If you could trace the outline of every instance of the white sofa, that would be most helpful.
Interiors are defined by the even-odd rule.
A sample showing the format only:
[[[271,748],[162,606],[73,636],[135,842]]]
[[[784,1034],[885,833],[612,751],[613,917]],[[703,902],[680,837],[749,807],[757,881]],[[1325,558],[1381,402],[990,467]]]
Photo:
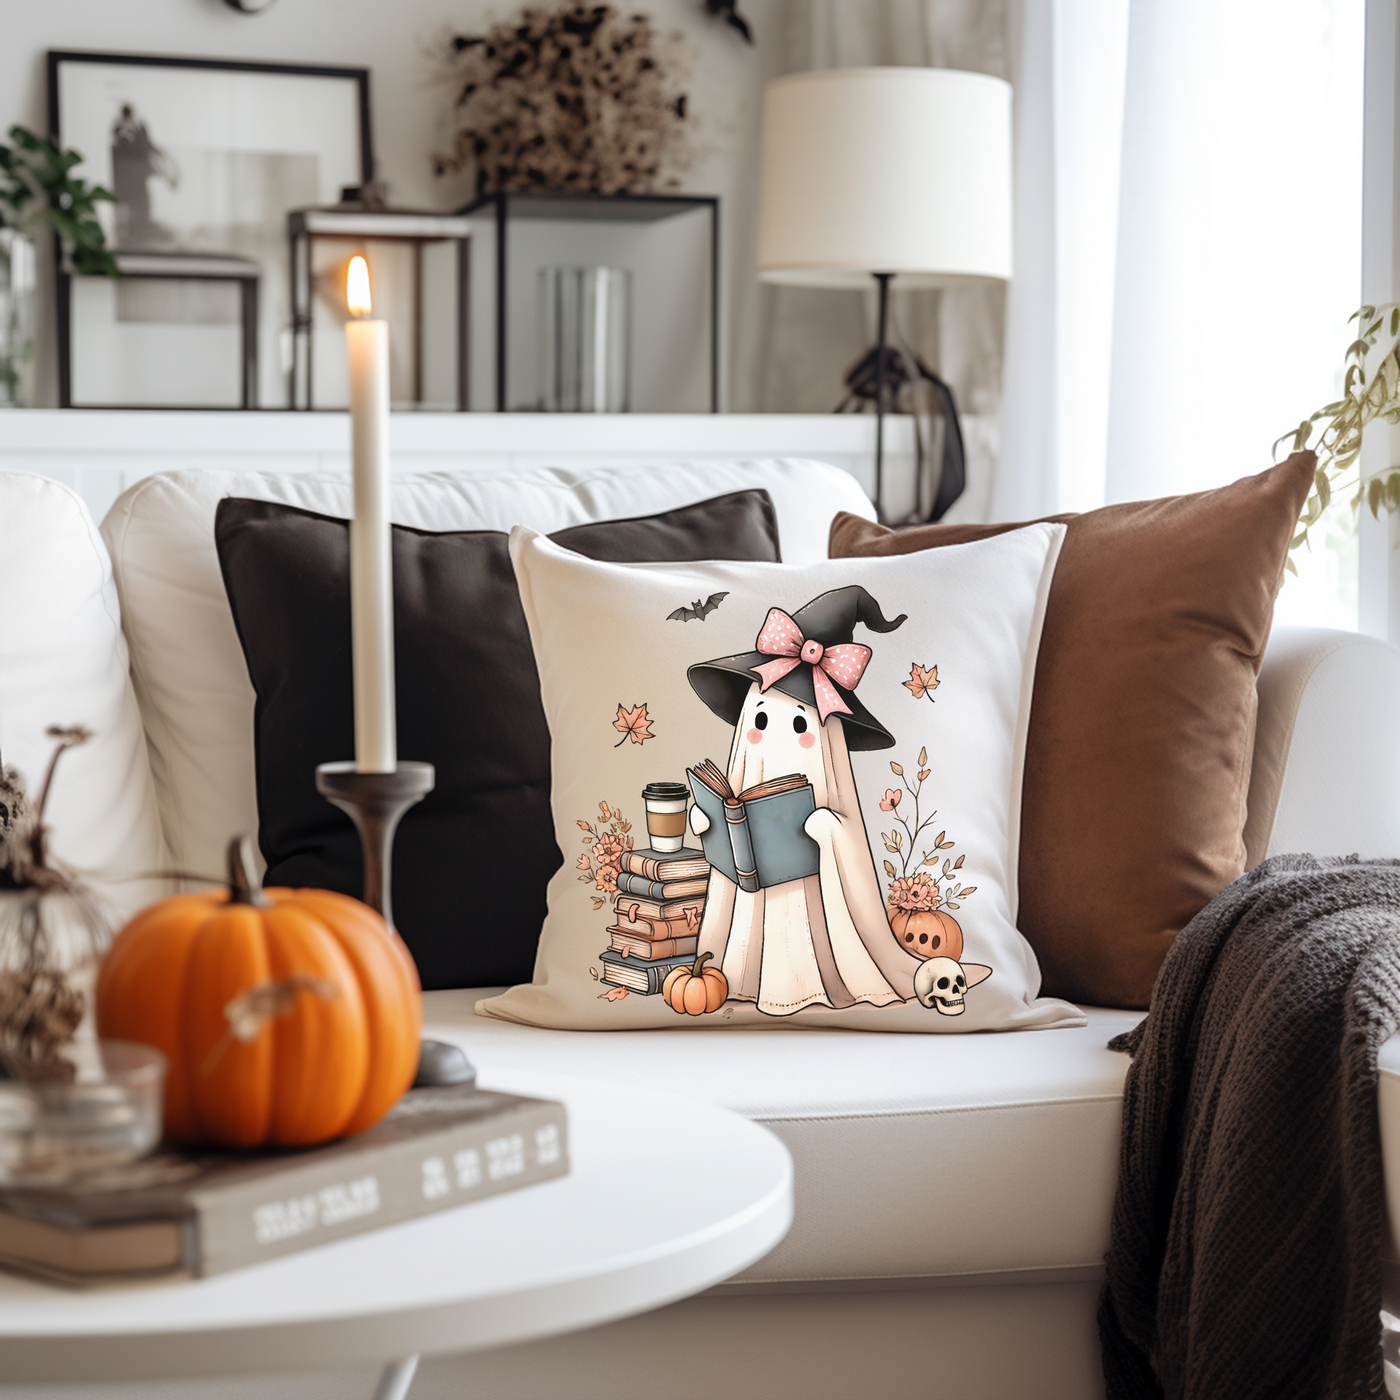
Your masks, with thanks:
[[[558,1067],[723,1103],[768,1125],[789,1146],[796,1164],[796,1221],[786,1241],[729,1284],[661,1311],[555,1341],[424,1362],[414,1399],[737,1397],[957,1396],[964,1400],[1101,1395],[1094,1317],[1117,1165],[1121,1088],[1128,1061],[1104,1046],[1141,1013],[1089,1007],[1083,1029],[950,1037],[809,1031],[581,1033],[534,1030],[473,1016],[474,990],[428,994],[430,1032],[462,1043],[488,1080],[499,1067]],[[78,498],[58,484],[21,473],[0,473],[0,751],[35,772],[46,722],[85,720],[105,731],[90,752],[79,750],[55,803],[56,848],[72,862],[108,871],[149,869],[157,856],[185,869],[216,869],[228,833],[254,827],[252,695],[224,596],[211,536],[214,504],[225,494],[254,495],[346,514],[345,478],[188,472],[147,479],[117,501],[98,536]],[[1252,863],[1280,850],[1400,855],[1400,652],[1352,633],[1279,632],[1264,663],[1247,840]],[[823,557],[831,514],[870,507],[849,476],[812,462],[432,475],[395,482],[395,519],[429,528],[557,527],[583,519],[646,513],[747,485],[766,485],[776,502],[785,559]],[[360,1371],[244,1382],[105,1387],[110,1396],[369,1396],[373,1375]],[[1400,1073],[1383,1083],[1382,1104],[1400,1136]],[[91,1391],[6,1389],[4,1394],[48,1399]]]

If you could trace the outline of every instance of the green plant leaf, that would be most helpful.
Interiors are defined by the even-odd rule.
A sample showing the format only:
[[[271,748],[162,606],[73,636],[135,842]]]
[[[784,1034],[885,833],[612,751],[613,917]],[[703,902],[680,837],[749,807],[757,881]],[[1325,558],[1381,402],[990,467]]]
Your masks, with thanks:
[[[78,272],[118,276],[119,268],[107,249],[105,236],[96,215],[97,203],[114,199],[109,191],[70,174],[84,159],[77,151],[61,149],[51,137],[41,137],[18,124],[8,128],[13,147],[0,146],[0,223],[26,227],[47,223],[54,229]]]

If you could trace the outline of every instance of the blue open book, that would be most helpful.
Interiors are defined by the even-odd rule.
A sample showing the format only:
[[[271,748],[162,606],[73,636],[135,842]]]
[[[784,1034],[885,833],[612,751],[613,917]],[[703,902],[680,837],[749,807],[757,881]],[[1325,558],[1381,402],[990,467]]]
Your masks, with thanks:
[[[709,759],[686,772],[696,806],[709,818],[710,827],[700,836],[704,853],[710,864],[748,893],[818,873],[819,848],[802,828],[816,806],[811,783],[799,773],[773,779],[735,794],[723,772]]]

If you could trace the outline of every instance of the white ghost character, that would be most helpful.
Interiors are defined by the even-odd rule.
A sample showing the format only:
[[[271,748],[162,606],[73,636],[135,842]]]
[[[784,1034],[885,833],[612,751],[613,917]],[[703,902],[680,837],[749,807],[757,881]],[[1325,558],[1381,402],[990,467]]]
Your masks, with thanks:
[[[735,726],[726,774],[733,792],[797,772],[811,781],[816,808],[802,828],[819,848],[819,873],[749,893],[713,869],[699,934],[699,951],[710,953],[727,978],[730,997],[751,1002],[768,1015],[787,1016],[810,1006],[890,1005],[913,999],[915,974],[922,962],[902,949],[891,932],[856,790],[842,711],[860,726],[860,748],[888,747],[893,741],[850,694],[860,675],[849,670],[845,654],[869,648],[812,644],[794,624],[822,618],[827,632],[848,640],[854,620],[880,631],[892,630],[865,589],[854,587],[823,596],[790,618],[773,608],[759,638],[760,652],[693,667],[689,676],[698,693]],[[795,636],[786,654],[799,662],[775,677],[752,675],[772,652],[765,649],[775,613]],[[823,680],[812,681],[822,654],[840,648]],[[697,806],[691,812],[691,829],[701,835],[710,822]],[[824,688],[829,708],[824,723],[818,715]],[[848,708],[828,682],[833,676],[841,686]]]
[[[963,964],[951,958],[939,956],[926,960],[917,970],[914,980],[915,993],[921,1004],[944,1015],[957,1016],[964,1013],[966,992],[990,976],[993,969],[984,965],[969,963]]]

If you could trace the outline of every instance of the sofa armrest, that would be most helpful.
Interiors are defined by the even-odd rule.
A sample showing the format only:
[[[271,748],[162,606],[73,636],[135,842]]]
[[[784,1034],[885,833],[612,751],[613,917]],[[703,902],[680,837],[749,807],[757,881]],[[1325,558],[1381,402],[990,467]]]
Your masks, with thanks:
[[[1245,835],[1249,867],[1278,852],[1400,858],[1400,650],[1358,633],[1309,628],[1277,628],[1271,637],[1258,680],[1259,709]]]

